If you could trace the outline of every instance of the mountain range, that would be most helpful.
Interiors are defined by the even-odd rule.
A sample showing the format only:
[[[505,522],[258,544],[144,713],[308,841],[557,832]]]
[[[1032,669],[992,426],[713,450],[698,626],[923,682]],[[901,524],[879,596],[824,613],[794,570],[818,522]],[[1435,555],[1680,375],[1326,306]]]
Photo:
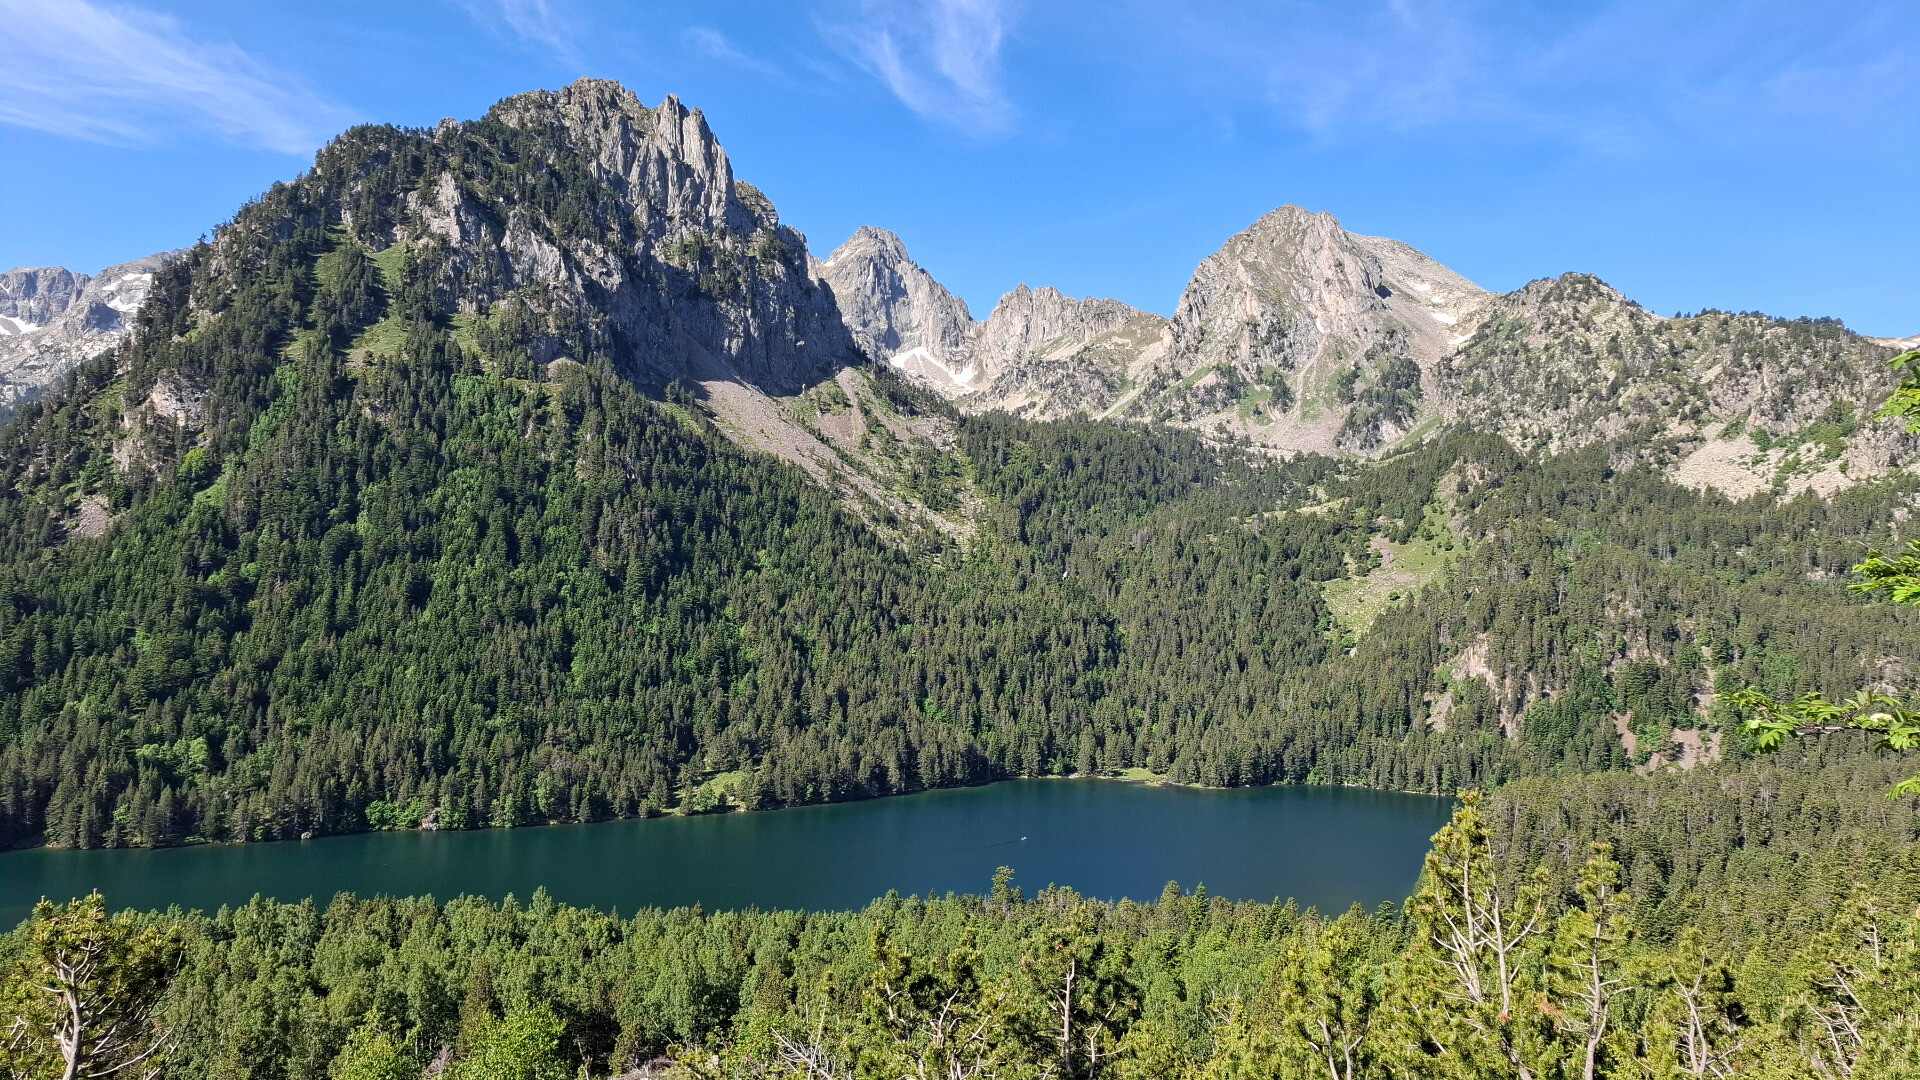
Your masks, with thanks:
[[[473,827],[825,801],[1012,776],[1137,769],[1191,783],[1346,783],[1434,791],[1565,769],[1694,767],[1740,749],[1726,685],[1835,692],[1906,685],[1920,629],[1899,613],[1862,613],[1843,576],[1867,545],[1894,543],[1920,497],[1916,440],[1874,412],[1895,384],[1897,343],[1859,337],[1837,322],[1712,311],[1663,319],[1577,272],[1492,294],[1401,242],[1347,233],[1331,215],[1282,206],[1200,264],[1170,317],[1021,285],[981,321],[881,229],[864,227],[822,261],[732,165],[702,115],[673,98],[650,108],[615,83],[588,81],[506,99],[477,121],[351,129],[195,247],[85,279],[58,270],[6,277],[7,318],[40,366],[15,369],[17,409],[0,445],[0,841],[90,846],[272,838],[374,827]]]
[[[650,111],[612,84],[583,83],[514,109],[558,111],[554,123],[586,138],[591,167],[647,221],[617,243],[637,245],[627,267],[604,238],[552,245],[513,225],[511,213],[446,180],[410,201],[421,237],[490,252],[484,268],[460,256],[446,270],[456,290],[477,272],[498,275],[469,305],[479,309],[534,282],[619,337],[656,378],[699,382],[742,439],[895,511],[914,512],[875,483],[872,460],[846,466],[847,448],[776,404],[863,360],[887,365],[971,415],[992,410],[1041,421],[1073,416],[1169,423],[1249,447],[1378,457],[1452,424],[1497,432],[1524,445],[1565,448],[1634,431],[1671,437],[1691,453],[1681,477],[1741,496],[1778,482],[1829,489],[1907,463],[1910,455],[1884,432],[1848,436],[1845,469],[1751,451],[1723,431],[1760,432],[1773,441],[1885,397],[1893,377],[1877,363],[1919,341],[1863,338],[1829,320],[1786,322],[1747,312],[1659,318],[1585,273],[1539,280],[1512,294],[1492,294],[1404,243],[1346,232],[1332,215],[1286,205],[1259,219],[1199,265],[1169,319],[1119,302],[1018,286],[980,322],[885,229],[865,226],[820,261],[757,189],[733,179],[728,159],[702,117],[673,100]],[[0,277],[0,408],[12,409],[124,335],[163,254],[109,268],[93,279],[58,268],[18,269]],[[719,301],[691,308],[666,283]]]
[[[1275,450],[1378,456],[1453,424],[1496,432],[1523,445],[1563,449],[1632,432],[1673,438],[1721,468],[1686,473],[1743,496],[1783,474],[1779,459],[1730,464],[1721,433],[1730,428],[1788,437],[1836,409],[1849,414],[1886,396],[1894,380],[1881,362],[1913,343],[1859,337],[1830,320],[1787,322],[1752,313],[1707,312],[1671,319],[1654,316],[1589,274],[1570,273],[1505,295],[1488,292],[1402,242],[1347,233],[1331,215],[1285,206],[1263,217],[1200,265],[1170,320],[1112,300],[1072,299],[1049,288],[1010,291],[980,323],[886,231],[865,227],[816,267],[839,301],[846,323],[867,350],[970,413],[998,410],[1040,421],[1071,416],[1159,421],[1195,428],[1210,437]],[[1817,482],[1788,470],[1787,481],[1831,486],[1911,460],[1882,434],[1850,442],[1846,474],[1835,468]]]

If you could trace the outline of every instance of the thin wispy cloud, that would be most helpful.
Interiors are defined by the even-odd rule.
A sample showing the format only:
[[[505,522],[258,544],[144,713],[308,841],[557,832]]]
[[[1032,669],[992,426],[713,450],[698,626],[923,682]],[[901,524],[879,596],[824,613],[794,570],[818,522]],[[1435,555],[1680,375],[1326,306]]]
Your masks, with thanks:
[[[82,0],[0,0],[0,122],[92,141],[139,142],[184,127],[209,131],[231,140],[289,154],[306,154],[351,120],[348,111],[275,72],[235,45],[195,41],[175,20],[132,8],[98,5]]]
[[[821,17],[822,32],[851,58],[883,82],[900,101],[915,112],[980,136],[1009,131],[1016,113],[1001,87],[1001,50],[1011,16],[1006,0],[850,0],[831,4]]]
[[[457,0],[458,5],[483,24],[551,52],[561,60],[572,63],[578,60],[576,26],[570,14],[550,0]]]
[[[684,31],[682,37],[689,49],[705,58],[727,66],[765,75],[778,74],[776,68],[746,53],[734,45],[728,37],[720,31],[711,27],[695,26]]]
[[[1826,134],[1910,113],[1919,78],[1898,51],[1920,26],[1912,8],[1896,3],[1823,6],[1785,0],[1677,5],[1653,0],[1620,0],[1595,7],[1546,8],[1423,0],[1379,0],[1370,4],[1305,2],[1270,8],[1152,3],[1136,8],[1135,16],[1171,41],[1173,63],[1226,98],[1260,96],[1297,127],[1329,137],[1370,130],[1444,128],[1498,130],[1504,137],[1531,134],[1612,150],[1628,150],[1689,132],[1715,140],[1793,135],[1780,125],[1815,120]]]

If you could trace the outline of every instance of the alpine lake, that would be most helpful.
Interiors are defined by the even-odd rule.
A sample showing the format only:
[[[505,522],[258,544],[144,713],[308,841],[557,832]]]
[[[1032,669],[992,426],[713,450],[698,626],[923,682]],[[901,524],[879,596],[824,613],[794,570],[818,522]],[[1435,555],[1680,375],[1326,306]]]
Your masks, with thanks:
[[[644,907],[855,909],[885,894],[985,893],[997,867],[1010,866],[1027,894],[1053,883],[1106,900],[1157,898],[1168,880],[1240,901],[1289,899],[1330,912],[1406,899],[1416,883],[1430,838],[1448,820],[1453,801],[1429,796],[1334,787],[1272,787],[1208,790],[1104,780],[1031,779],[866,801],[774,811],[461,832],[382,832],[273,843],[205,845],[159,850],[24,850],[0,854],[0,927],[13,927],[41,897],[62,900],[100,890],[112,908],[213,910],[261,895],[293,902],[310,896],[323,906],[335,893],[529,898],[540,887],[560,902],[631,912]]]

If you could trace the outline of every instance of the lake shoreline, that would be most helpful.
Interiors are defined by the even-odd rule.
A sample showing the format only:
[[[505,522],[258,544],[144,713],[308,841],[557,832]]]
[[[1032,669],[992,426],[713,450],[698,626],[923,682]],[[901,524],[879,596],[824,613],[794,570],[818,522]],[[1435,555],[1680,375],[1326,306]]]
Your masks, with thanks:
[[[546,821],[504,826],[488,825],[456,829],[442,828],[430,820],[412,827],[302,834],[298,837],[251,840],[211,839],[190,836],[175,844],[74,848],[50,846],[42,838],[0,849],[0,861],[12,853],[43,850],[66,851],[159,851],[195,848],[224,848],[307,842],[332,837],[359,836],[386,833],[482,833],[621,822],[718,817],[746,814],[762,814],[815,807],[848,805],[948,791],[970,790],[1019,781],[1100,781],[1211,792],[1228,792],[1273,788],[1362,790],[1440,798],[1454,797],[1420,790],[1372,787],[1364,784],[1278,784],[1218,785],[1171,780],[1166,774],[1153,774],[1144,769],[1128,769],[1113,773],[1020,775],[998,778],[973,784],[957,784],[833,801],[753,808],[729,802],[714,810],[692,812],[681,807],[651,815],[609,817],[587,821]]]
[[[1353,787],[1281,785],[1183,793],[1176,786],[1141,783],[1045,783],[1028,779],[797,808],[792,813],[710,814],[541,828],[385,831],[315,837],[310,844],[210,844],[162,849],[73,850],[42,847],[0,857],[0,915],[23,915],[41,895],[56,900],[99,890],[115,908],[214,910],[260,896],[325,902],[332,895],[527,897],[543,887],[560,903],[601,908],[676,907],[853,910],[890,891],[905,895],[980,894],[1000,867],[1012,867],[1028,891],[1055,884],[1092,898],[1150,900],[1172,879],[1233,900],[1293,899],[1325,909],[1401,900],[1413,886],[1433,834],[1453,811],[1450,799]]]

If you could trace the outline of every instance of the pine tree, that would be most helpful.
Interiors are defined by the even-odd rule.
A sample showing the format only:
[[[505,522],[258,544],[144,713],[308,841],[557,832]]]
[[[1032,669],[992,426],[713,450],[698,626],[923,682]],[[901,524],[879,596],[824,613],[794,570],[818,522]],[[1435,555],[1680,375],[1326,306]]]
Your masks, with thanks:
[[[26,972],[1,998],[11,1006],[3,1052],[13,1075],[32,1075],[35,1062],[46,1062],[61,1080],[152,1079],[161,1075],[171,1035],[155,1021],[154,1011],[182,955],[182,943],[174,933],[154,926],[141,926],[129,916],[109,917],[99,893],[59,906],[41,900],[23,931]]]
[[[1610,844],[1594,844],[1594,853],[1581,870],[1577,885],[1578,903],[1559,916],[1546,959],[1547,996],[1552,1004],[1555,1026],[1572,1041],[1570,1072],[1584,1080],[1597,1080],[1606,1072],[1605,1050],[1619,1003],[1630,987],[1625,967],[1633,931],[1631,898],[1619,889],[1620,866],[1613,860]]]

